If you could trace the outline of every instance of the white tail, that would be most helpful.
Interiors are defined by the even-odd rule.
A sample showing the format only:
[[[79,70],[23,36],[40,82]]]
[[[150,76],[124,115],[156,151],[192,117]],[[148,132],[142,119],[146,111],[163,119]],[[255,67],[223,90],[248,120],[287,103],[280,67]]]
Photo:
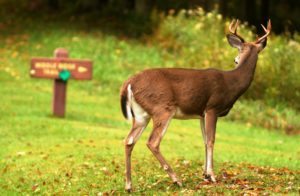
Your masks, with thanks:
[[[127,100],[128,100],[126,104],[126,108],[127,118],[128,120],[132,120],[133,117],[132,113],[132,109],[130,108],[132,108],[132,104],[133,94],[131,90],[131,85],[128,85],[127,90]]]

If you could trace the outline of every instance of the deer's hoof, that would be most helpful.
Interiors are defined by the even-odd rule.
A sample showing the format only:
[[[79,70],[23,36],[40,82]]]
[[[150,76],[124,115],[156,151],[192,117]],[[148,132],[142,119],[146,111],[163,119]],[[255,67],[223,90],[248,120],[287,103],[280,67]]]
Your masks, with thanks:
[[[125,188],[125,190],[127,193],[131,193],[132,191],[132,189],[130,188]]]
[[[178,181],[174,181],[174,184],[180,187],[182,187],[182,182],[177,180]]]
[[[214,175],[209,174],[205,174],[204,177],[204,181],[209,182],[211,182],[216,183],[216,179]]]
[[[126,183],[125,190],[127,193],[131,193],[132,191],[132,189],[131,184],[127,184]]]

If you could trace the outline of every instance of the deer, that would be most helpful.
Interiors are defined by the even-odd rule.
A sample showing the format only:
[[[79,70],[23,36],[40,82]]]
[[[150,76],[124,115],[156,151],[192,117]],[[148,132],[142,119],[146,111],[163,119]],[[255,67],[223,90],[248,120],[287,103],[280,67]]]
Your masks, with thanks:
[[[163,68],[158,68],[148,69],[132,76],[124,82],[121,88],[120,93],[121,110],[125,118],[132,121],[132,128],[124,141],[125,149],[125,188],[128,192],[132,191],[131,172],[131,159],[132,151],[136,143],[151,119],[153,122],[153,129],[147,142],[147,146],[169,176],[175,185],[182,186],[182,183],[162,154],[160,150],[160,144],[165,134],[171,119],[200,119],[200,125],[205,148],[205,160],[203,172],[204,179],[212,183],[216,182],[216,177],[213,170],[213,156],[216,128],[218,117],[222,117],[227,115],[237,100],[249,87],[253,80],[259,53],[264,49],[267,43],[267,38],[271,31],[271,21],[269,20],[266,28],[261,24],[265,34],[251,42],[246,42],[237,32],[239,20],[232,20],[229,26],[229,33],[226,35],[229,45],[238,49],[238,55],[234,60],[236,65],[234,69],[230,70],[221,70],[213,68],[203,69]]]

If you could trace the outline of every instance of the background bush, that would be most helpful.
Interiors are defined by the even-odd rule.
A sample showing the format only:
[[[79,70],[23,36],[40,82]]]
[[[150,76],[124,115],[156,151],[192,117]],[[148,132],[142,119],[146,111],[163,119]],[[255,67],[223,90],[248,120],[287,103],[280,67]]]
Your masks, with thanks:
[[[228,30],[229,20],[214,12],[205,12],[200,8],[196,10],[183,10],[175,14],[172,10],[166,15],[153,11],[149,20],[133,19],[134,15],[127,15],[122,23],[117,20],[107,22],[105,16],[95,20],[95,15],[76,15],[64,18],[59,15],[43,15],[37,18],[31,14],[22,13],[23,18],[5,14],[0,14],[3,21],[0,25],[1,32],[0,37],[0,43],[2,54],[0,61],[0,73],[1,81],[13,81],[22,83],[32,81],[28,76],[28,63],[33,56],[51,56],[56,47],[66,47],[70,52],[70,56],[76,58],[89,58],[94,60],[93,81],[86,83],[73,83],[74,87],[88,90],[90,94],[100,92],[113,94],[118,99],[119,88],[124,80],[131,75],[144,69],[155,67],[180,67],[201,69],[212,67],[227,70],[236,68],[233,61],[238,52],[228,44],[225,35]],[[245,122],[252,126],[261,126],[278,130],[283,130],[288,133],[300,133],[299,111],[300,107],[299,98],[299,44],[300,36],[295,33],[295,41],[281,35],[272,34],[268,39],[268,45],[260,54],[254,80],[250,88],[233,109],[226,119]],[[248,42],[256,40],[255,27],[242,23],[238,31]],[[148,32],[142,36],[135,38],[137,32]],[[35,83],[43,83],[36,79]],[[145,26],[148,31],[143,31]]]

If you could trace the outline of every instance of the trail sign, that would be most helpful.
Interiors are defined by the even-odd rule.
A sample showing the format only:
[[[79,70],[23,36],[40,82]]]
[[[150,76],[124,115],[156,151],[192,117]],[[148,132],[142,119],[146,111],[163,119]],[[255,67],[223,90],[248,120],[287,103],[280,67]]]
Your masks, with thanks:
[[[90,80],[92,77],[92,65],[91,61],[87,60],[82,60],[63,58],[32,58],[31,61],[31,68],[30,73],[32,77],[42,78],[57,79],[64,79],[62,78],[61,77],[61,72],[67,70],[70,74],[70,78],[72,79],[83,80]]]
[[[53,108],[53,115],[60,117],[65,117],[66,94],[67,82],[69,79],[84,80],[92,80],[92,61],[89,60],[71,59],[68,58],[68,50],[61,48],[59,48],[54,51],[55,58],[32,58],[31,63],[30,76],[35,78],[39,78],[54,79],[54,83],[53,104],[52,102]]]

